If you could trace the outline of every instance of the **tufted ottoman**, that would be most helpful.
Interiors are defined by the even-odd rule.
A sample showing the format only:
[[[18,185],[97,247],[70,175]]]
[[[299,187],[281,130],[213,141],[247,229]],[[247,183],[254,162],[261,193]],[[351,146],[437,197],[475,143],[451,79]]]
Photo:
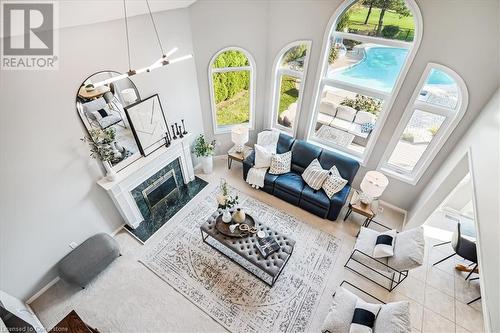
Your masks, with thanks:
[[[95,277],[117,258],[120,256],[120,249],[116,240],[109,235],[104,233],[99,233],[89,238],[78,246],[61,260],[58,265],[59,276],[67,282],[76,284],[83,288]]]
[[[258,241],[256,235],[250,235],[243,238],[229,237],[219,232],[216,228],[216,219],[219,215],[221,211],[217,211],[211,215],[205,223],[200,227],[203,241],[226,256],[233,261],[237,263],[248,271],[267,284],[272,287],[287,263],[294,249],[295,241],[263,224],[254,217],[255,225],[259,231],[264,231],[269,236],[273,236],[280,246],[279,250],[265,258],[261,254],[256,246]]]

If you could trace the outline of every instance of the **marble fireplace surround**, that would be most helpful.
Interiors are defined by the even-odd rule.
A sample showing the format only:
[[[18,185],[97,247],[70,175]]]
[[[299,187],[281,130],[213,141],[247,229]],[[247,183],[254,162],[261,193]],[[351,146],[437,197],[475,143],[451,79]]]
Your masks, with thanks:
[[[174,140],[169,147],[163,146],[148,156],[140,159],[120,171],[114,181],[109,181],[105,177],[97,182],[109,195],[127,224],[131,227],[135,229],[144,219],[131,192],[135,188],[153,175],[176,159],[178,159],[180,163],[184,185],[195,179],[191,155],[190,143],[192,140],[192,134],[188,134],[181,139]]]

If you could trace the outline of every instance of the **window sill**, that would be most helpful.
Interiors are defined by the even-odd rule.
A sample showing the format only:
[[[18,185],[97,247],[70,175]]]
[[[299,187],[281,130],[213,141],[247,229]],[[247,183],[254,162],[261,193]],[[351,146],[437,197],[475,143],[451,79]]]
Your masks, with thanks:
[[[379,168],[379,171],[392,178],[396,179],[414,186],[418,183],[418,179],[416,178],[411,177],[404,174],[399,173],[394,170],[381,167],[383,168]]]
[[[219,126],[214,128],[214,135],[227,134],[231,133],[232,129],[235,127],[239,126],[243,126],[247,127],[250,131],[253,130],[254,130],[253,123],[252,125],[247,123],[243,123],[241,124],[227,125],[223,126]]]

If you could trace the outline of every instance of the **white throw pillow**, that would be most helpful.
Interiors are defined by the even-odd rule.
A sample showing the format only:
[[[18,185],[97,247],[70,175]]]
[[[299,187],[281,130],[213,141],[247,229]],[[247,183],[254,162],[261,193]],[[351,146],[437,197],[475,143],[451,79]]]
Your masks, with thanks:
[[[266,168],[270,167],[271,163],[272,156],[273,154],[263,147],[259,145],[256,144],[254,148],[255,148],[255,162],[254,164],[255,168]]]
[[[329,170],[329,174],[322,186],[322,187],[326,194],[330,199],[334,196],[334,194],[340,191],[344,188],[348,181],[342,178],[336,166],[331,166],[333,167]]]
[[[397,232],[396,230],[389,230],[378,235],[373,252],[373,258],[381,258],[390,257],[394,255],[394,250],[395,240]]]
[[[328,176],[329,172],[328,170],[324,170],[318,160],[319,159],[314,159],[305,170],[302,175],[302,177],[309,186],[315,190],[319,190],[322,186]]]
[[[355,308],[354,313],[350,327],[349,333],[371,333],[375,323],[375,320],[381,307],[381,304],[376,304],[368,303],[359,298],[358,297]]]
[[[272,156],[270,168],[269,173],[271,174],[278,175],[290,172],[291,168],[291,164],[292,152],[290,151],[282,154],[276,154]]]

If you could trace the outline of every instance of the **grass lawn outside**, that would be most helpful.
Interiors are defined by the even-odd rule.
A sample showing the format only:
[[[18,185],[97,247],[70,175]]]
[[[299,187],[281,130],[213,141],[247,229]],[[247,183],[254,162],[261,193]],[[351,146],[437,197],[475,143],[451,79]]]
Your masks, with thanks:
[[[383,21],[383,26],[392,25],[399,26],[400,31],[395,38],[396,39],[413,41],[414,31],[414,20],[412,16],[404,17],[393,11],[386,11]],[[368,11],[368,7],[361,7],[361,9],[350,12],[348,27],[364,31],[373,31],[378,24],[379,17],[381,12],[380,8],[373,8],[366,26],[364,23]],[[411,29],[408,35],[408,29]]]
[[[299,93],[299,90],[295,87],[300,83],[299,79],[291,76],[283,75],[280,89],[279,114],[287,110],[289,106],[297,101]]]
[[[245,123],[249,123],[250,107],[250,95],[248,90],[244,90],[237,94],[230,99],[219,103],[216,106],[217,126],[224,126]]]

